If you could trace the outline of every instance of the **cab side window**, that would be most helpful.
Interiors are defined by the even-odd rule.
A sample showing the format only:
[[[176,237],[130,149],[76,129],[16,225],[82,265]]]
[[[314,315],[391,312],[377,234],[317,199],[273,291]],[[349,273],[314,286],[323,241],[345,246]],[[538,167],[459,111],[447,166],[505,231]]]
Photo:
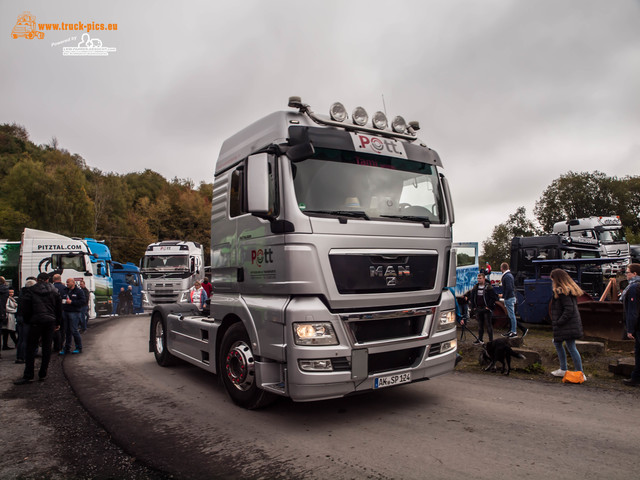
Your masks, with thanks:
[[[229,211],[230,217],[236,217],[246,213],[246,207],[244,191],[244,167],[241,166],[232,172],[229,199]]]

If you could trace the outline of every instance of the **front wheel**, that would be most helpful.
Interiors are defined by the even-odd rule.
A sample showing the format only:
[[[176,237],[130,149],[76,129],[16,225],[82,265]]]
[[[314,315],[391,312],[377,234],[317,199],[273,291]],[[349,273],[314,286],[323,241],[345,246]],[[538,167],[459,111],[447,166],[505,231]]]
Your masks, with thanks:
[[[267,405],[275,400],[276,396],[259,388],[256,383],[255,372],[255,359],[251,349],[250,339],[242,323],[234,323],[226,332],[222,341],[219,365],[219,373],[226,390],[234,403],[248,409],[256,409]]]
[[[178,359],[170,353],[167,348],[167,330],[165,321],[159,313],[155,313],[152,317],[151,324],[151,328],[153,348],[155,358],[158,364],[164,367],[174,365]]]

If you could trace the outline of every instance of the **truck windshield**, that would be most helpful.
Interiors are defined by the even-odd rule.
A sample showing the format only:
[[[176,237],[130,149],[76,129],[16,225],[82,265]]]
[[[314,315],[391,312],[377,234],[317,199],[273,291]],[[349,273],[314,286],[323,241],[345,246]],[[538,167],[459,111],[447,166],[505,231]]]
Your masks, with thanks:
[[[60,269],[63,270],[74,270],[80,272],[85,271],[85,263],[83,254],[71,254],[55,254],[51,256],[51,265],[54,270]]]
[[[296,196],[300,210],[309,215],[342,215],[390,221],[417,221],[441,224],[445,223],[443,200],[435,167],[424,163],[398,158],[355,152],[316,147],[316,152],[313,157],[292,164]]]
[[[142,268],[148,270],[164,271],[185,270],[189,269],[188,256],[186,255],[151,255],[143,257],[142,264]]]
[[[617,229],[615,230],[604,230],[597,233],[599,239],[603,244],[614,243],[626,243],[627,241],[623,229]]]

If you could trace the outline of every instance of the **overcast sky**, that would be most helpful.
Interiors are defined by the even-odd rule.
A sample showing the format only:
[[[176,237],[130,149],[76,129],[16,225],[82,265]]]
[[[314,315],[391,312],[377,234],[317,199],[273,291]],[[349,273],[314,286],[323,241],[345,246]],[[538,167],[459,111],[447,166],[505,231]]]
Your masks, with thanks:
[[[555,179],[569,171],[600,171],[612,176],[640,175],[640,0],[459,0],[425,1],[376,0],[256,1],[39,1],[3,0],[0,4],[0,123],[17,123],[26,127],[35,144],[49,143],[55,135],[60,147],[82,156],[89,166],[108,172],[125,173],[152,169],[167,177],[212,182],[214,164],[223,140],[234,132],[274,110],[286,110],[288,96],[299,95],[318,112],[325,113],[333,101],[341,101],[350,110],[361,104],[371,113],[383,107],[383,97],[390,117],[398,114],[421,123],[420,138],[440,154],[451,185],[456,210],[455,241],[483,241],[521,205],[533,219],[533,207],[545,188]],[[11,38],[18,15],[28,9],[39,23],[117,23],[117,31],[89,32],[114,51],[103,57],[63,56],[64,47],[77,47],[83,31],[46,31],[44,39]]]

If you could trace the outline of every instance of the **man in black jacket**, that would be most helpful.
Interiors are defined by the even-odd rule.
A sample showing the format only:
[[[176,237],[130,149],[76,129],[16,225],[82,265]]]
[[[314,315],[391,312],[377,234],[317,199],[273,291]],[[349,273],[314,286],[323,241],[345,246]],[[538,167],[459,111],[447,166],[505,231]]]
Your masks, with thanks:
[[[476,345],[482,344],[485,327],[486,326],[489,341],[493,341],[492,311],[497,300],[497,295],[489,282],[486,282],[484,273],[479,273],[477,277],[478,283],[472,289],[469,297],[469,301],[472,311],[475,312],[479,330],[478,335],[478,339],[473,343]]]
[[[37,284],[27,289],[24,298],[24,303],[22,310],[24,322],[29,326],[25,356],[25,368],[23,377],[15,381],[14,384],[20,385],[32,382],[34,378],[35,353],[39,340],[42,339],[42,355],[39,373],[39,380],[44,380],[46,377],[51,354],[53,335],[54,331],[59,329],[62,319],[62,308],[60,296],[55,288],[48,283],[49,277],[46,273],[40,273],[37,278]]]

